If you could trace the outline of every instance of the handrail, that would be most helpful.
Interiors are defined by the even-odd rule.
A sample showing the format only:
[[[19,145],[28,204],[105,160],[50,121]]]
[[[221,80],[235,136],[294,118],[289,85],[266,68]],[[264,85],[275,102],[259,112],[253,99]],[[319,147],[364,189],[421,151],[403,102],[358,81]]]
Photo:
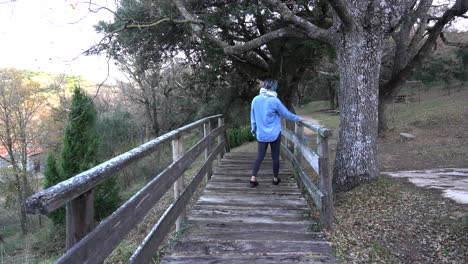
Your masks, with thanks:
[[[180,196],[166,211],[160,219],[155,225],[128,261],[129,264],[133,264],[146,263],[154,254],[155,250],[163,241],[165,237],[169,232],[172,225],[175,220],[180,213],[186,206],[203,179],[205,175],[210,168],[210,164],[214,159],[217,156],[221,153],[226,142],[224,140],[222,145],[221,144],[215,149],[204,163],[198,170],[190,183]]]
[[[282,129],[282,135],[286,140],[286,144],[282,144],[281,149],[283,156],[287,158],[293,166],[295,172],[295,176],[300,184],[305,188],[319,210],[321,218],[321,225],[330,230],[333,224],[333,201],[332,178],[330,156],[328,142],[328,138],[332,135],[332,131],[325,127],[305,121],[300,121],[295,123],[295,133],[285,128]],[[317,152],[314,152],[302,139],[304,132],[304,127],[308,128],[317,133]],[[302,158],[306,158],[305,159],[319,176],[319,188],[314,184],[311,179],[306,173],[302,165]],[[293,153],[288,147],[288,142],[293,143],[294,147]]]
[[[61,198],[68,201],[67,208],[88,193],[92,199],[92,189],[97,185],[95,181],[102,181],[102,177],[109,177],[114,173],[128,165],[154,152],[161,143],[172,139],[173,147],[181,145],[181,135],[202,125],[206,128],[204,137],[184,153],[179,153],[180,149],[173,149],[175,160],[164,170],[108,217],[101,222],[96,228],[85,233],[72,244],[68,244],[69,236],[76,236],[76,233],[69,233],[68,221],[69,215],[67,215],[67,252],[54,263],[100,263],[108,256],[121,241],[145,216],[150,210],[169,189],[173,185],[182,184],[175,188],[175,202],[161,218],[156,226],[162,226],[156,229],[158,233],[157,238],[145,239],[132,258],[148,261],[153,257],[149,252],[154,252],[167,234],[177,218],[178,223],[184,213],[185,207],[204,176],[210,174],[212,162],[217,156],[222,156],[227,147],[225,126],[222,115],[215,115],[198,121],[168,133],[91,169],[72,178],[74,181],[68,180],[32,196],[39,202],[28,204],[33,205],[42,205],[41,210],[28,210],[34,213],[47,213],[59,202],[46,203],[40,203],[43,196],[47,194],[45,201],[53,200],[56,195],[54,191],[61,191],[72,186],[79,189],[63,193],[74,194],[81,192],[81,196],[71,201],[69,197]],[[206,150],[208,151],[205,161],[187,187],[180,181],[185,170]],[[73,225],[79,222],[79,218],[87,218],[87,212],[74,209],[78,214],[71,216],[77,219],[70,219]],[[212,130],[208,124],[218,118],[218,127]],[[210,145],[217,140],[217,145],[213,150]],[[92,188],[82,192],[83,186]],[[86,205],[85,209],[93,206],[91,198],[91,205]],[[102,164],[111,164],[106,166]]]
[[[214,115],[203,119],[167,133],[140,146],[107,161],[47,189],[33,195],[26,200],[26,211],[30,214],[47,214],[51,212],[95,187],[116,173],[134,162],[139,160],[147,156],[153,152],[162,144],[192,130],[197,127],[202,125],[209,120],[221,117],[223,115]]]
[[[298,123],[303,125],[303,126],[308,128],[315,132],[316,132],[323,137],[328,137],[332,135],[332,131],[331,130],[327,128],[310,122],[303,120],[302,121],[298,121]]]

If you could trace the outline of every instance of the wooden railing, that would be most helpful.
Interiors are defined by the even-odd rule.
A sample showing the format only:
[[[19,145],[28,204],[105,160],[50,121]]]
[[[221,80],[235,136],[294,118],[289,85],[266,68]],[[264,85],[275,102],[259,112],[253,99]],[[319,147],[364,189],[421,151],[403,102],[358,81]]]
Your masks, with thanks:
[[[332,131],[324,127],[305,121],[295,122],[295,132],[290,131],[284,126],[281,133],[285,142],[281,146],[282,155],[287,158],[293,166],[298,183],[305,188],[319,210],[320,214],[321,225],[327,229],[331,229],[333,225],[333,201],[332,178],[330,155],[328,139],[332,135]],[[305,127],[317,133],[317,152],[314,152],[304,141],[304,127]],[[314,184],[311,178],[304,169],[303,162],[304,158],[318,175],[319,183],[318,187]]]
[[[174,200],[131,257],[128,263],[145,263],[150,261],[156,250],[175,223],[178,232],[185,214],[185,208],[199,185],[205,177],[209,178],[212,174],[212,162],[216,157],[221,158],[225,151],[230,151],[227,142],[223,116],[218,115],[208,117],[165,134],[138,147],[34,195],[28,198],[26,202],[27,212],[31,214],[47,214],[66,204],[67,218],[67,251],[55,263],[102,263],[132,229],[137,226],[148,212],[173,185],[174,189]],[[162,144],[172,140],[173,163],[171,164],[114,212],[93,229],[94,225],[93,196],[92,192],[95,187],[124,168],[158,150]],[[204,137],[185,152],[182,143],[182,135],[186,134],[203,125]],[[200,166],[189,184],[185,187],[183,172],[204,152],[205,162]],[[211,122],[218,120],[218,127],[211,131]],[[211,147],[217,138],[217,147]]]

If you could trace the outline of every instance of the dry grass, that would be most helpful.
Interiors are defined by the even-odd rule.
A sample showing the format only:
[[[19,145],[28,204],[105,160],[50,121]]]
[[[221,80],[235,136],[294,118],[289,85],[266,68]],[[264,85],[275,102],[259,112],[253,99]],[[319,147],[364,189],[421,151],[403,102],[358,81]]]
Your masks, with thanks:
[[[338,260],[343,263],[468,263],[468,206],[459,204],[444,198],[438,191],[418,188],[404,180],[384,177],[365,184],[349,192],[335,194],[335,230],[326,233],[333,244]],[[453,92],[450,96],[443,90],[429,90],[422,94],[420,103],[404,104],[396,104],[394,112],[390,107],[390,129],[378,142],[380,167],[382,171],[390,171],[447,167],[466,167],[468,163],[468,109],[466,105],[468,98],[468,89]],[[334,138],[331,142],[332,151],[336,146],[338,117],[317,109],[312,115],[324,125],[334,129]],[[403,132],[415,134],[416,139],[406,143],[400,143],[398,134]]]
[[[337,194],[335,200],[335,223],[336,229],[327,233],[335,247],[337,258],[343,263],[466,263],[466,253],[468,249],[467,227],[463,220],[467,207],[445,199],[437,192],[417,188],[407,182],[386,178],[381,178],[356,188],[350,192]]]

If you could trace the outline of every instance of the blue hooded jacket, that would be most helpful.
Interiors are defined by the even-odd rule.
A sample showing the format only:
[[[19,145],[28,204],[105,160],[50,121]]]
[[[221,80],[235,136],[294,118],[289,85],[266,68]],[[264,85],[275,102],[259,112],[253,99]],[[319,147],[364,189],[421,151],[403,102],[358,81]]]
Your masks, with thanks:
[[[275,141],[278,137],[281,131],[281,120],[280,116],[293,121],[299,121],[302,119],[300,117],[290,112],[282,103],[277,97],[272,96],[258,95],[252,100],[251,109],[251,127],[252,131],[256,133],[256,137],[258,141],[263,142],[271,142]]]

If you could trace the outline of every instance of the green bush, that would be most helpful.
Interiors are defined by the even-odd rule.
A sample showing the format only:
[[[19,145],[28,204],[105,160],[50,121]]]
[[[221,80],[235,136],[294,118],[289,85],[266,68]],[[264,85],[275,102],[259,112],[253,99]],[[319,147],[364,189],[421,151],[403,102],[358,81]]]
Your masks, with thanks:
[[[69,113],[68,114],[68,122],[66,126],[62,140],[63,144],[60,154],[60,158],[57,161],[54,156],[50,155],[47,160],[45,172],[45,186],[46,188],[68,179],[79,173],[98,165],[98,154],[100,138],[96,130],[96,111],[91,97],[87,96],[81,89],[75,88]],[[113,212],[118,207],[119,197],[119,190],[115,178],[110,178],[95,188],[94,195],[94,202],[95,216],[96,220],[100,220]],[[59,209],[57,213],[48,215],[55,224],[65,224],[65,209]]]
[[[228,129],[226,130],[228,141],[230,148],[233,148],[241,145],[246,142],[250,142],[255,140],[255,137],[251,134],[251,130],[249,125],[244,127]]]

